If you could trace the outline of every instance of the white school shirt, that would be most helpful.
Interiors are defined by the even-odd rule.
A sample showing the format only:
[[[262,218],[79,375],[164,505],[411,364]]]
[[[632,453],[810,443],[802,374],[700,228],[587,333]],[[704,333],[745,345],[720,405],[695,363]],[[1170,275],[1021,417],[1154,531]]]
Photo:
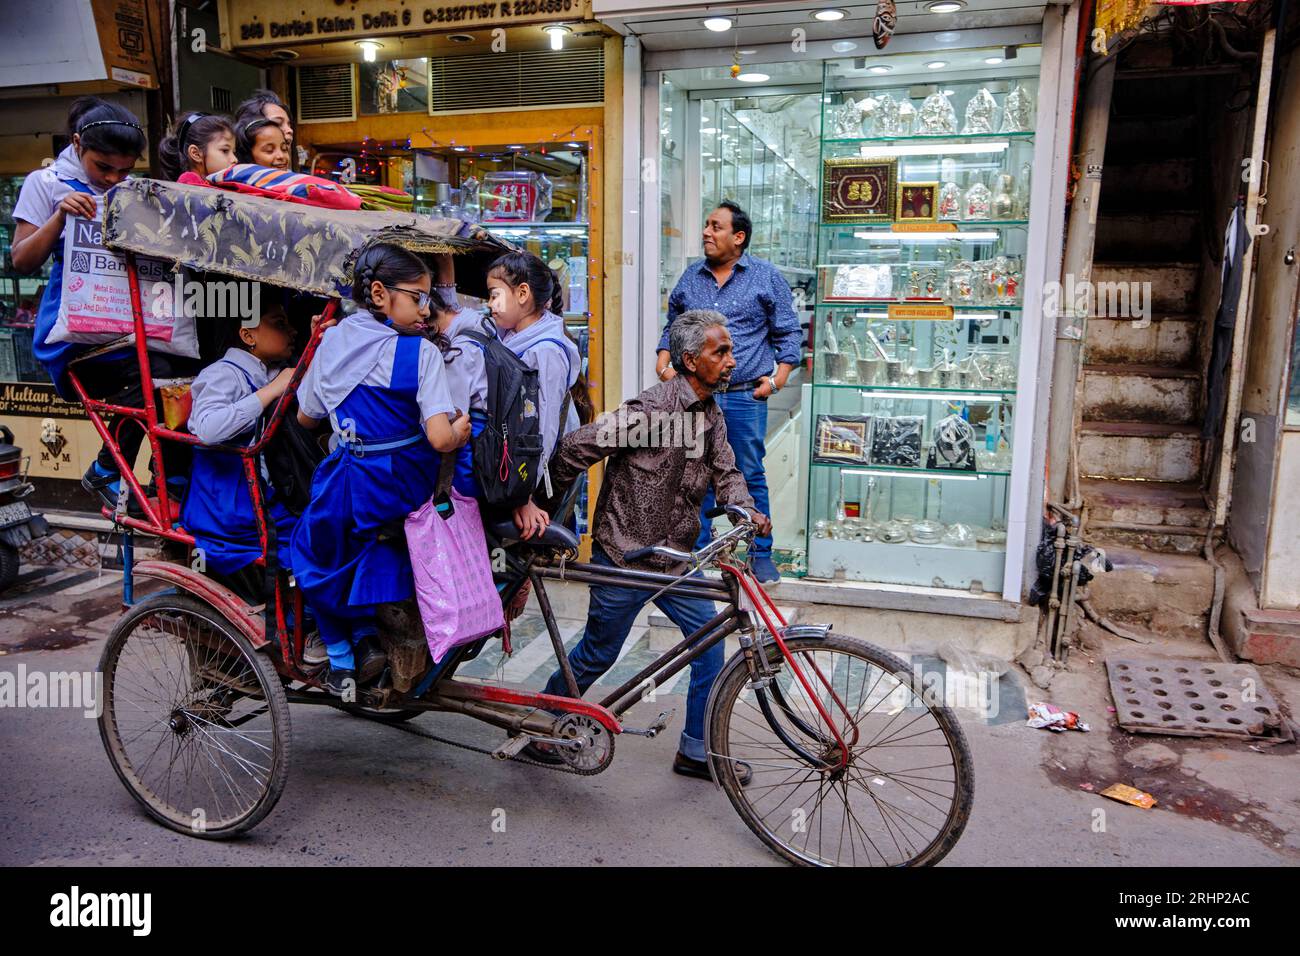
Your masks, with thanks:
[[[314,419],[322,419],[330,415],[346,398],[357,385],[368,385],[385,389],[390,389],[399,332],[378,322],[367,310],[359,310],[341,319],[339,324],[326,330],[313,360],[299,387],[298,396],[300,411]],[[422,425],[437,414],[452,414],[454,407],[448,388],[443,355],[432,342],[420,337],[416,397]]]
[[[445,334],[459,352],[453,353],[446,367],[450,395],[457,408],[467,413],[470,409],[486,411],[487,377],[484,354],[481,345],[463,334],[467,332],[485,332],[482,311],[463,309],[454,317]]]
[[[261,417],[263,406],[255,392],[270,382],[274,374],[266,365],[246,350],[232,347],[228,349],[222,359],[211,364],[200,373],[191,386],[192,406],[188,424],[189,430],[205,444],[215,444],[227,442],[251,428]],[[247,380],[238,368],[247,373]]]

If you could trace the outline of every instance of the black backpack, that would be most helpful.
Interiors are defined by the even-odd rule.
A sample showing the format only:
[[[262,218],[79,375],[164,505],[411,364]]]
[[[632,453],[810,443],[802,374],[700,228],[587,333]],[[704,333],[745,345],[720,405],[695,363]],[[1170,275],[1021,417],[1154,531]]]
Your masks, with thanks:
[[[464,332],[483,352],[487,376],[486,425],[480,434],[472,440],[473,472],[481,491],[484,503],[493,507],[514,508],[528,501],[537,485],[541,471],[543,442],[540,424],[538,371],[526,364],[498,339],[485,318],[483,331]]]

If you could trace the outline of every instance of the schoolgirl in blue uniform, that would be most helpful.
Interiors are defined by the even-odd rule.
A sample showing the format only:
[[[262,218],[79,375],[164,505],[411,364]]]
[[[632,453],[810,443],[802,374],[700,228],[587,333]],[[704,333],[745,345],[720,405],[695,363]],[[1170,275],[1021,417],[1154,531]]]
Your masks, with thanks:
[[[126,178],[146,149],[146,139],[137,118],[123,107],[95,97],[82,97],[73,102],[68,118],[69,144],[51,166],[34,171],[26,178],[14,209],[15,230],[11,253],[16,272],[33,273],[51,259],[51,273],[36,316],[33,343],[34,356],[47,371],[61,397],[76,400],[66,374],[69,362],[92,346],[47,341],[57,319],[61,302],[63,233],[68,215],[96,219],[98,198]],[[144,398],[133,350],[98,357],[79,366],[79,375],[89,395],[119,405],[142,407]],[[106,444],[83,478],[83,485],[111,507],[117,503],[120,475]],[[155,379],[192,373],[195,365],[186,359],[150,352],[151,371]],[[134,421],[108,427],[118,435],[118,445],[127,462],[134,462],[144,435]],[[165,442],[168,477],[183,475],[189,454],[181,444]]]
[[[580,426],[579,412],[571,400],[561,421],[565,398],[578,380],[581,372],[581,357],[577,347],[568,337],[561,316],[546,308],[552,301],[555,282],[553,273],[537,256],[524,252],[512,252],[499,257],[489,268],[487,279],[489,294],[488,304],[499,331],[501,341],[525,363],[538,371],[539,413],[543,443],[540,486],[548,499],[554,489],[549,488],[549,473],[546,466],[560,438]],[[513,519],[523,539],[542,534],[550,520],[549,514],[531,500],[514,510]]]
[[[335,447],[314,473],[311,501],[293,533],[290,557],[298,585],[315,617],[330,660],[325,686],[337,696],[359,678],[356,645],[374,632],[375,606],[414,597],[414,581],[404,538],[390,533],[434,494],[442,453],[452,453],[469,439],[470,421],[456,409],[449,395],[442,350],[422,335],[429,314],[431,275],[419,257],[399,247],[376,242],[362,251],[354,268],[353,298],[361,308],[327,331],[298,391],[300,423],[310,429],[329,417]]]

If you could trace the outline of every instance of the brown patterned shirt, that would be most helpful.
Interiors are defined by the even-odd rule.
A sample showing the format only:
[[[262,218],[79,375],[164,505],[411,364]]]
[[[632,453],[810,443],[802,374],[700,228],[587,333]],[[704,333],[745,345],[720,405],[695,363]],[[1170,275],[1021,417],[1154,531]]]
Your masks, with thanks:
[[[661,545],[690,552],[700,532],[700,507],[711,484],[718,503],[755,508],[727,437],[723,413],[712,396],[701,401],[683,374],[664,382],[658,383],[623,405],[565,436],[549,467],[555,489],[565,488],[591,465],[608,457],[593,524],[593,538],[617,566],[628,567],[623,552],[643,547]],[[665,571],[672,563],[658,556],[630,566]]]

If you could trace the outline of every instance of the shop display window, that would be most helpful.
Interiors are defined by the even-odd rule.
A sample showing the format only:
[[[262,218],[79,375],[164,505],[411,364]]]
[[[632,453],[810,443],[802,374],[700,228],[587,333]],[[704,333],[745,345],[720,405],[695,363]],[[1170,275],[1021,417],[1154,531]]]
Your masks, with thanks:
[[[808,576],[993,592],[1002,591],[1008,523],[1007,509],[1018,376],[1037,90],[1037,49],[1023,49],[1016,63],[1000,62],[984,76],[935,79],[932,54],[830,61],[824,64],[816,316],[813,324],[807,570]]]
[[[428,58],[412,58],[373,63],[358,64],[358,114],[373,115],[410,112],[428,113]]]

